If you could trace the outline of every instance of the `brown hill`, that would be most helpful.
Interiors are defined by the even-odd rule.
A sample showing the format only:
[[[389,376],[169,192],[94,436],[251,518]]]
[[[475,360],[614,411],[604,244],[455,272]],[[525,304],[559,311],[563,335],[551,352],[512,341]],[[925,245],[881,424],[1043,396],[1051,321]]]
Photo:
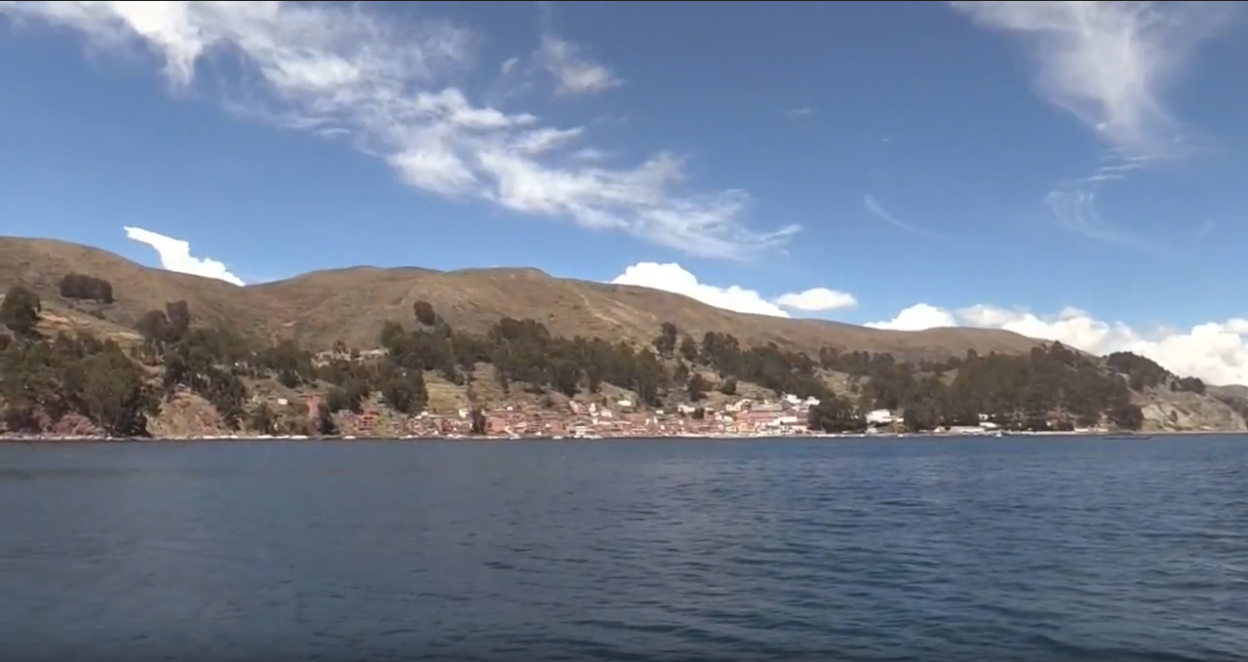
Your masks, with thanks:
[[[977,329],[950,328],[913,332],[885,331],[830,321],[785,319],[725,311],[681,295],[643,288],[555,278],[537,270],[520,268],[474,269],[446,272],[415,268],[387,269],[364,267],[313,272],[278,282],[240,288],[220,281],[144,267],[106,251],[51,239],[0,238],[0,288],[19,283],[32,288],[55,310],[68,304],[58,294],[57,283],[65,273],[77,272],[105,279],[113,285],[116,302],[100,310],[107,320],[127,329],[145,312],[176,300],[187,300],[197,324],[226,324],[241,332],[265,338],[292,337],[308,348],[327,348],[339,339],[356,348],[372,348],[382,324],[388,320],[409,321],[414,301],[427,300],[454,327],[483,332],[501,316],[537,319],[557,334],[650,342],[662,322],[669,321],[696,338],[710,330],[731,333],[749,346],[768,343],[813,352],[822,347],[891,353],[900,358],[916,359],[961,355],[967,351],[1013,353],[1027,352],[1041,342],[1011,332]]]

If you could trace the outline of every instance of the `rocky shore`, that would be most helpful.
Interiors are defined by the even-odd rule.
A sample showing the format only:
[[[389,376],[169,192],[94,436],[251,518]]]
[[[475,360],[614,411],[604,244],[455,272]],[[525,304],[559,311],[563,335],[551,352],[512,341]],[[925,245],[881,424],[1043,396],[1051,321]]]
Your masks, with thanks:
[[[138,438],[120,438],[101,435],[0,435],[0,443],[15,444],[56,443],[132,443],[302,441],[322,442],[383,441],[408,442],[431,441],[504,441],[573,440],[579,441],[645,439],[691,439],[714,440],[759,439],[897,439],[908,438],[933,439],[964,439],[970,437],[998,438],[1013,437],[1033,437],[1149,439],[1155,436],[1211,436],[1248,435],[1241,431],[1195,430],[1147,433],[1071,432],[1061,431],[1029,432],[1011,432],[995,435],[940,432],[851,434],[817,433],[782,435],[758,434],[661,434],[644,437],[621,435],[598,435],[579,437],[569,437],[538,435],[449,435],[385,437],[359,437],[348,435],[322,436],[287,435],[225,435],[177,436]]]

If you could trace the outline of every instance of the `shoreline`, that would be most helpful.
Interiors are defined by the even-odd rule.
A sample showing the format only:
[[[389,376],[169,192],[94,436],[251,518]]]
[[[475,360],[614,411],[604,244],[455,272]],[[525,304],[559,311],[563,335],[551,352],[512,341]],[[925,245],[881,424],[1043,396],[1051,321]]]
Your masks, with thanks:
[[[384,437],[277,435],[206,435],[183,437],[124,437],[56,435],[30,435],[0,436],[0,444],[17,445],[94,443],[197,443],[210,442],[235,443],[258,442],[369,442],[373,441],[406,442],[454,441],[461,442],[492,441],[631,441],[694,440],[715,441],[756,439],[799,440],[879,439],[884,440],[909,439],[939,440],[948,439],[1028,437],[1090,438],[1112,440],[1147,440],[1154,436],[1211,436],[1248,434],[1248,430],[1191,430],[1124,433],[1106,432],[1008,432],[999,436],[995,434],[960,434],[945,432],[890,433],[817,433],[786,435],[758,434],[665,434],[650,436],[612,435],[562,436],[534,435],[448,435]]]

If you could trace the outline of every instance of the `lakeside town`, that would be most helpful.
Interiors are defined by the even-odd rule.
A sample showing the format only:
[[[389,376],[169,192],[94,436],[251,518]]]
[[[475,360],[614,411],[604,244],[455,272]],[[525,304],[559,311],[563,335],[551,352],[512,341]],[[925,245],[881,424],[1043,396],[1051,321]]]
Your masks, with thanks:
[[[818,404],[819,400],[787,394],[775,400],[738,399],[716,408],[709,405],[680,404],[673,410],[640,410],[631,399],[618,399],[607,406],[571,401],[563,410],[543,410],[512,405],[483,410],[484,430],[474,431],[472,411],[463,408],[451,415],[424,413],[398,421],[388,421],[377,408],[366,408],[362,414],[344,413],[339,423],[345,437],[458,437],[474,435],[496,438],[592,438],[723,437],[866,436],[898,433],[901,423],[900,414],[883,408],[866,413],[867,430],[855,435],[823,433],[808,428],[809,409]],[[1003,431],[983,414],[979,426],[958,426],[936,429],[933,433],[959,436],[976,435],[1001,436]],[[1099,434],[1107,431],[1097,428],[1071,430],[1075,434]]]
[[[350,439],[449,439],[466,438],[497,439],[582,439],[686,437],[701,438],[794,437],[833,438],[883,436],[1002,436],[1006,433],[983,414],[978,426],[955,426],[922,433],[903,433],[900,414],[886,409],[871,410],[865,417],[867,428],[863,433],[826,433],[808,428],[809,409],[819,404],[819,400],[787,394],[775,399],[739,398],[719,406],[681,404],[670,410],[643,410],[628,398],[619,398],[605,404],[570,401],[563,408],[551,410],[514,404],[484,409],[478,413],[466,408],[446,414],[424,412],[410,416],[395,415],[374,401],[367,402],[360,413],[342,412],[336,415],[340,433],[331,438]],[[230,434],[199,439],[308,439],[307,435],[264,435]],[[1070,431],[1021,434],[1106,434],[1103,428],[1078,428]],[[315,397],[308,400],[309,417],[316,417],[319,400]]]

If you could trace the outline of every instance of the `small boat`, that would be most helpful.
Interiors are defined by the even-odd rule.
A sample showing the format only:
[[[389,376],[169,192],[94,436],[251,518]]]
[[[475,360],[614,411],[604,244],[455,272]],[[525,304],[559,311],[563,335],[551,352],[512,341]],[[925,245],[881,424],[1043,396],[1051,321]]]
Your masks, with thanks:
[[[1151,435],[1134,433],[1135,432],[1123,432],[1112,434],[1102,435],[1100,439],[1111,440],[1147,440],[1152,438]]]

